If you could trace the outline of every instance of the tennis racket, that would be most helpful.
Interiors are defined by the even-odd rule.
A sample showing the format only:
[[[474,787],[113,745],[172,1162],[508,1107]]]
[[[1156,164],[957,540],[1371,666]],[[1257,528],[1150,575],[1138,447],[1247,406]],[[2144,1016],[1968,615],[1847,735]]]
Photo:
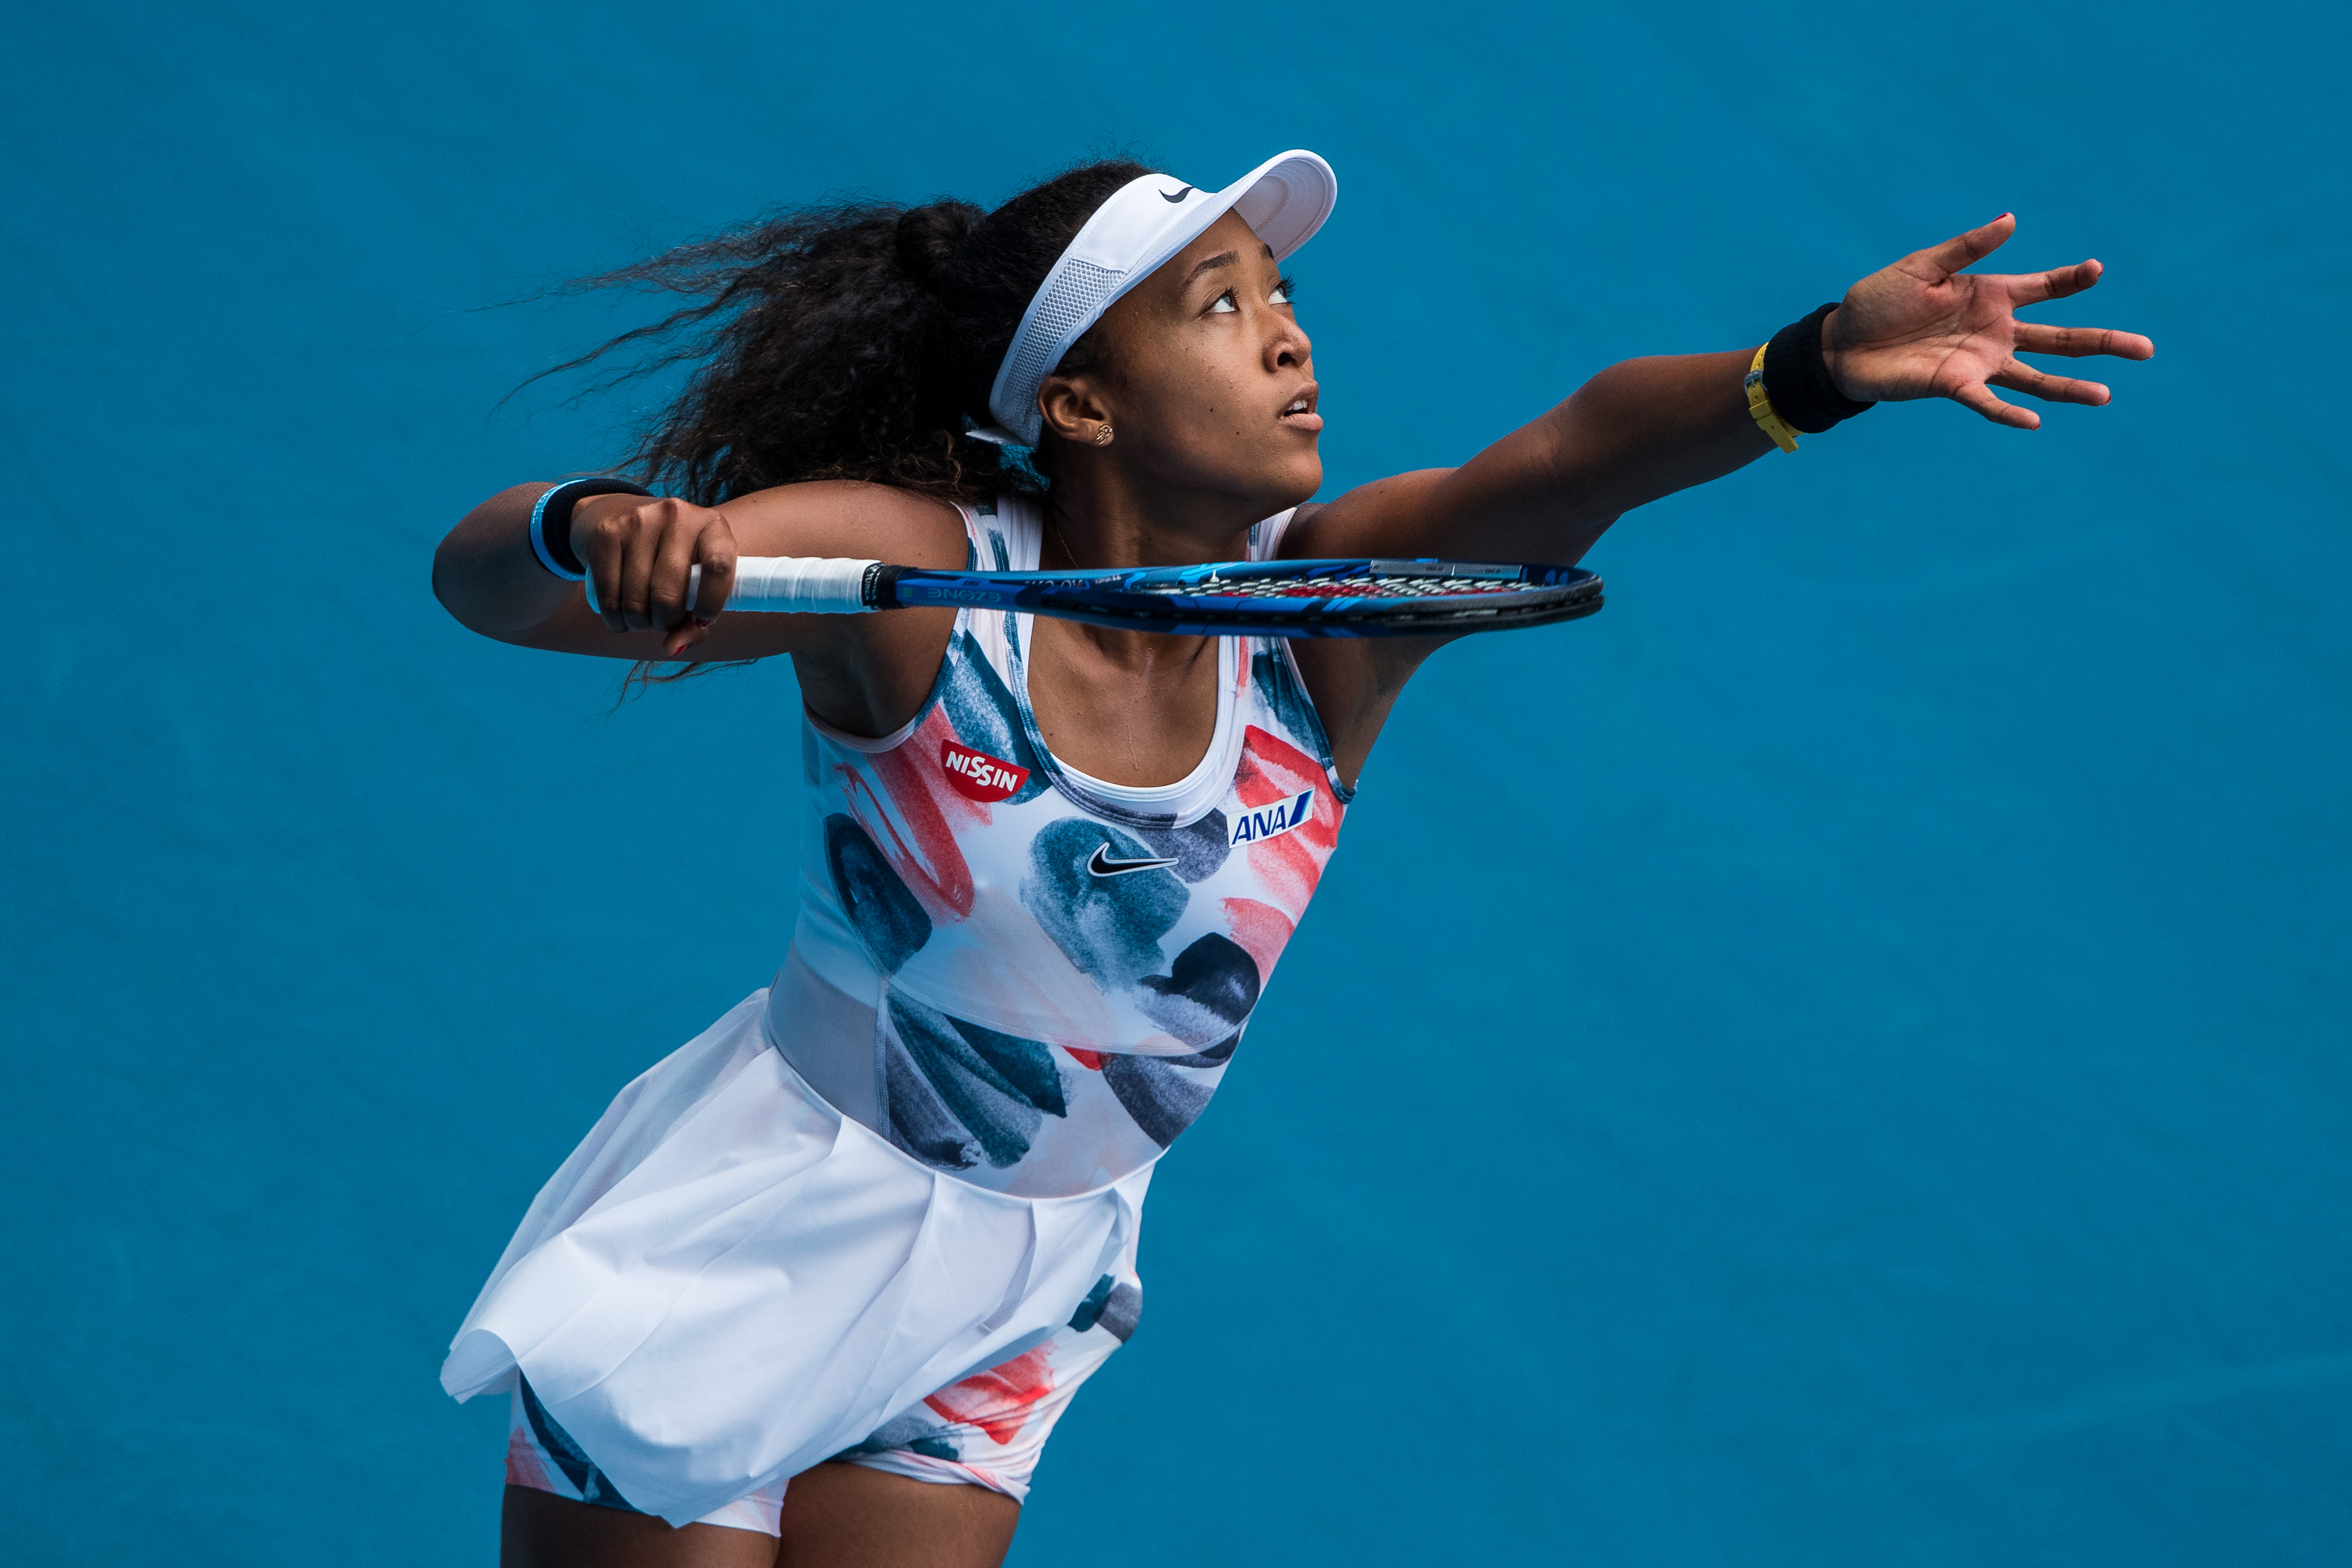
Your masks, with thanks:
[[[1536,626],[1588,616],[1602,607],[1602,580],[1588,570],[1534,564],[1480,564],[1435,560],[1329,559],[1222,562],[1178,567],[1061,572],[938,571],[854,559],[740,558],[726,611],[850,613],[917,607],[978,608],[1047,616],[1108,627],[1173,634],[1302,637],[1446,636]]]

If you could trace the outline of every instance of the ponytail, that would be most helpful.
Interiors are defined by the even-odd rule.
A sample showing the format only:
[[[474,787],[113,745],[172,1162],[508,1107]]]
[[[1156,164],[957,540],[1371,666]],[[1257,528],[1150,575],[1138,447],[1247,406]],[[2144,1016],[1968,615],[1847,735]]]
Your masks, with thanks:
[[[950,198],[910,208],[879,203],[789,211],[567,287],[631,287],[685,297],[695,301],[559,369],[585,366],[626,345],[663,346],[623,380],[683,362],[696,365],[685,390],[647,431],[629,462],[645,480],[704,506],[794,480],[834,478],[875,481],[959,501],[1039,487],[1034,469],[988,444],[963,438],[968,421],[988,424],[987,395],[1023,314],[1053,265],[1103,200],[1149,168],[1118,159],[1082,164],[1022,193],[992,212]],[[1063,361],[1065,370],[1093,368],[1091,332]]]

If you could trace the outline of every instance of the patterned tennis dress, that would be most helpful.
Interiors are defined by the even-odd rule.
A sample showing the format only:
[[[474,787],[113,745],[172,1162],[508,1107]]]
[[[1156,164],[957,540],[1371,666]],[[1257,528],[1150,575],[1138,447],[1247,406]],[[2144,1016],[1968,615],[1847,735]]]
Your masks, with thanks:
[[[800,912],[792,947],[774,982],[630,1085],[540,1196],[457,1336],[442,1375],[452,1395],[510,1391],[509,1480],[593,1503],[773,1532],[788,1477],[827,1458],[1024,1496],[1040,1448],[1073,1391],[1137,1327],[1142,1304],[1135,1259],[1142,1199],[1154,1161],[1206,1106],[1334,846],[1349,796],[1286,643],[1223,638],[1214,737],[1189,777],[1165,788],[1128,788],[1085,776],[1047,751],[1027,697],[1028,616],[960,612],[932,693],[912,721],[878,740],[845,735],[804,715]],[[1034,570],[1043,529],[1034,504],[1010,499],[965,511],[973,565]],[[1291,513],[1251,529],[1251,559],[1273,558]]]

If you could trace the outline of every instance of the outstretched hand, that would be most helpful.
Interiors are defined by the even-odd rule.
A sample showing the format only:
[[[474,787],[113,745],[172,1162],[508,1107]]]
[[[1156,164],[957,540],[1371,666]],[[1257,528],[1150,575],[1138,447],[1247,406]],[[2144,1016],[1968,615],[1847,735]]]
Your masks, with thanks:
[[[1824,359],[1842,392],[1858,401],[1894,401],[1941,396],[1959,402],[1995,423],[2028,430],[2039,428],[2040,414],[2003,401],[1991,391],[1994,386],[2047,401],[2102,405],[2110,401],[2109,388],[2096,382],[2045,374],[2016,358],[2018,352],[2147,360],[2155,350],[2147,337],[2109,329],[2058,327],[2016,319],[2017,308],[2087,290],[2098,281],[2103,265],[2095,259],[2046,272],[2019,275],[1970,275],[1960,270],[1997,250],[2016,230],[2014,215],[2006,214],[1938,246],[1911,254],[1856,283],[1822,325]]]

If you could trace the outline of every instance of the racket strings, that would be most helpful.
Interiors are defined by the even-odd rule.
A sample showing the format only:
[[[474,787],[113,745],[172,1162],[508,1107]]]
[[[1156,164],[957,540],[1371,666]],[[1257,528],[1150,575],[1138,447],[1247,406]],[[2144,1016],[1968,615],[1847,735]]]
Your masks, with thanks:
[[[1445,598],[1526,591],[1528,583],[1492,579],[1435,575],[1378,575],[1367,574],[1308,578],[1235,579],[1213,578],[1188,583],[1166,582],[1138,585],[1137,591],[1171,595],[1245,599],[1325,599],[1346,598],[1387,599]]]

